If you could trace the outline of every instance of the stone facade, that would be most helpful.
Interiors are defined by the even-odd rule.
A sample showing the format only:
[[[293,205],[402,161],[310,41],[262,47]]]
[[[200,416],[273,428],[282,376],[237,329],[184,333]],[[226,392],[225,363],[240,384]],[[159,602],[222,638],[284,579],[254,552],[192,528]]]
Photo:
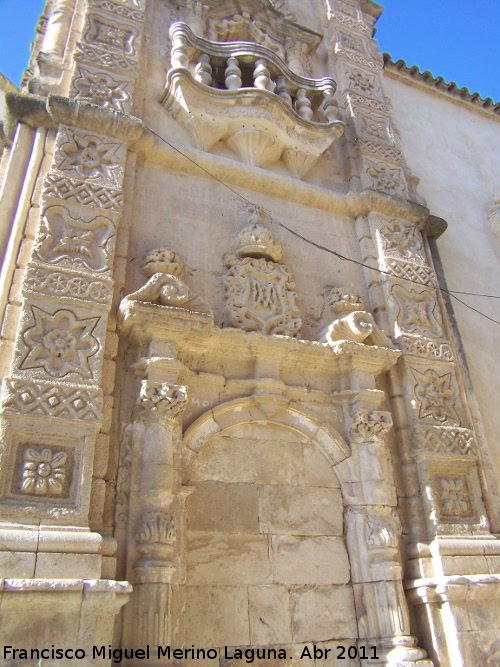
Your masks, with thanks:
[[[23,92],[9,95],[2,174],[11,196],[0,198],[3,238],[0,423],[0,623],[5,665],[18,665],[22,650],[64,648],[86,654],[27,656],[35,665],[112,664],[111,646],[130,665],[238,664],[244,650],[259,650],[258,664],[383,664],[408,667],[495,665],[499,659],[500,557],[498,498],[478,417],[469,404],[467,383],[429,247],[447,225],[427,208],[407,158],[384,87],[383,61],[371,36],[381,8],[369,0],[292,1],[228,0],[210,5],[194,0],[53,0],[40,23]],[[204,659],[189,649],[211,651]]]

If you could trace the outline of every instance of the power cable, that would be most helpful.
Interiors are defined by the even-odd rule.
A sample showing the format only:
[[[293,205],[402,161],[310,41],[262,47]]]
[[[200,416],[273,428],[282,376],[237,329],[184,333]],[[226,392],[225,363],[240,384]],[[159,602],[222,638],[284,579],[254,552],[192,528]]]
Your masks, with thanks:
[[[395,278],[394,274],[345,256],[340,253],[309,239],[263,211],[263,212],[270,220],[310,245],[335,256],[341,260],[346,261],[367,269]],[[464,306],[492,322],[500,326],[500,322],[494,319],[458,298],[456,295],[500,299],[500,295],[491,295],[450,290],[436,285],[430,285],[402,276],[397,276],[397,279],[406,281],[428,289],[435,289],[447,294],[455,299]],[[249,205],[262,212],[262,208],[258,206],[218,177],[205,168],[174,145],[160,135],[151,128],[145,126],[152,134],[202,171]]]

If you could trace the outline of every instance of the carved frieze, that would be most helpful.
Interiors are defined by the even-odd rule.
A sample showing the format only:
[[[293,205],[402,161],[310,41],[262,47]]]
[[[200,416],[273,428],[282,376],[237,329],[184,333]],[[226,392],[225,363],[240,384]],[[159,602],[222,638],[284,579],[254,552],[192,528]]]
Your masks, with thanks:
[[[132,84],[128,81],[114,77],[107,73],[80,66],[76,71],[73,83],[74,93],[76,99],[82,100],[105,108],[126,113],[130,111],[131,105],[131,98]]]
[[[125,156],[126,152],[123,143],[117,142],[106,137],[102,137],[66,127],[58,133],[55,165],[58,170],[70,178],[78,178],[87,181],[108,181],[111,185],[120,186],[124,173]]]
[[[49,447],[39,448],[32,446],[25,448],[22,473],[22,479],[20,489],[22,493],[29,495],[53,497],[57,497],[62,496],[65,488],[66,467],[68,459],[68,453],[61,451],[56,451]]]
[[[412,371],[417,383],[414,388],[414,394],[416,398],[416,406],[419,419],[431,419],[441,423],[446,423],[459,424],[459,418],[457,413],[458,401],[458,397],[456,391],[452,385],[452,373],[446,373],[439,375],[435,370],[431,369],[421,372],[413,368]]]
[[[415,430],[416,445],[420,450],[440,454],[461,455],[461,456],[473,454],[473,446],[474,440],[472,432],[468,429],[455,427],[418,426]]]
[[[226,310],[230,324],[246,331],[259,331],[266,334],[277,334],[289,336],[297,336],[302,324],[300,313],[296,305],[295,287],[291,274],[285,266],[279,263],[282,252],[279,239],[270,233],[258,220],[258,215],[254,211],[252,223],[241,231],[233,240],[233,252],[226,257],[226,272],[224,277],[225,299]]]
[[[345,105],[350,105],[351,103],[353,107],[362,106],[383,113],[390,113],[389,107],[386,101],[358,93],[352,90],[348,90],[342,94],[342,98]]]
[[[449,343],[432,340],[420,337],[413,337],[402,335],[398,340],[402,350],[406,354],[435,360],[450,361],[454,361],[454,355],[451,347]]]
[[[102,415],[102,390],[97,388],[77,386],[69,383],[65,384],[46,383],[38,381],[6,377],[2,385],[2,412],[26,415],[32,415],[83,422],[99,422]]]
[[[185,386],[172,385],[168,383],[153,383],[146,380],[142,380],[137,409],[137,416],[142,421],[174,421],[179,419],[182,415],[187,404],[187,391]]]
[[[394,258],[385,258],[383,264],[383,269],[396,278],[435,288],[437,287],[434,272],[431,267],[426,265]]]
[[[115,227],[109,218],[102,216],[96,216],[89,220],[71,215],[70,210],[64,206],[51,206],[44,210],[42,217],[40,231],[35,243],[34,252],[35,258],[49,264],[56,264],[67,268],[103,272],[109,271],[115,240]]]
[[[91,277],[87,274],[65,269],[52,270],[36,265],[30,265],[27,270],[25,279],[22,286],[23,294],[40,293],[56,297],[68,298],[88,301],[108,307],[113,291],[113,285],[112,280],[105,277]]]
[[[110,14],[118,16],[122,18],[137,22],[141,22],[144,21],[144,12],[140,10],[144,8],[144,0],[87,0],[89,6],[96,10],[104,11]]]
[[[80,318],[73,312],[67,309],[60,309],[53,313],[47,312],[36,306],[31,306],[31,312],[34,325],[26,329],[23,334],[23,339],[28,351],[20,365],[21,370],[34,369],[42,369],[49,375],[53,377],[62,378],[71,373],[75,373],[86,379],[92,378],[93,374],[88,360],[99,350],[100,346],[99,340],[94,336],[94,331],[99,321],[100,317]]]
[[[96,66],[102,66],[134,78],[138,77],[139,69],[137,61],[120,52],[113,52],[108,50],[104,47],[83,43],[79,43],[75,48],[74,58],[76,62],[81,62]]]
[[[97,183],[85,182],[64,177],[58,175],[48,174],[44,181],[44,187],[43,196],[58,198],[73,204],[78,204],[84,206],[92,206],[119,213],[123,204],[123,192],[120,190],[115,190]]]
[[[436,299],[433,293],[429,291],[419,291],[412,288],[407,288],[400,285],[394,285],[391,291],[398,305],[397,324],[401,332],[408,334],[431,337],[438,337],[442,335],[442,330],[437,317],[437,308]]]

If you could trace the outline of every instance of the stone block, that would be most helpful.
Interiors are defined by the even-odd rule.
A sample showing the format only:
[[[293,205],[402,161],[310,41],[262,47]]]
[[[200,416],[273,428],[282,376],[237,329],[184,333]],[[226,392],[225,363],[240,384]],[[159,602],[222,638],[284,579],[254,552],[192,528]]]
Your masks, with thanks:
[[[108,435],[102,434],[98,434],[96,438],[94,453],[94,459],[93,476],[103,478],[107,472],[109,453],[109,445],[110,439]]]
[[[340,488],[340,483],[334,470],[317,446],[309,442],[303,445],[304,468],[305,474],[305,481],[306,485],[316,487],[329,487]]]
[[[246,585],[271,583],[272,579],[271,570],[268,554],[268,540],[266,536],[253,535],[188,533],[187,544],[187,580],[190,585],[211,585],[218,584],[227,586],[239,583]]]
[[[299,485],[304,484],[304,467],[302,451],[302,444],[293,441],[287,442],[270,440],[266,441],[253,438],[242,438],[222,436],[216,436],[201,452],[193,467],[192,481],[216,481],[233,483],[237,482],[265,484]]]
[[[470,629],[479,631],[488,628],[500,628],[500,599],[494,597],[490,598],[485,598],[474,602],[470,601],[467,602],[467,609],[470,625]],[[454,615],[455,615],[456,602],[452,606]]]
[[[182,644],[189,646],[193,645],[204,648],[238,645],[248,645],[250,641],[248,613],[248,603],[246,587],[223,586],[225,587],[185,586],[185,603],[180,636]]]
[[[459,575],[486,574],[489,572],[486,558],[482,556],[444,556],[441,558],[444,575],[448,576]]]
[[[33,577],[35,571],[36,553],[22,552],[0,551],[0,579],[20,579]]]
[[[6,308],[2,327],[1,332],[1,337],[7,340],[12,341],[16,338],[19,319],[20,313],[20,307],[16,305],[7,304]]]
[[[325,536],[317,537],[273,536],[271,539],[273,575],[275,583],[302,585],[307,584],[315,585],[324,584],[344,584],[350,581],[350,570],[347,552],[342,538]]]
[[[250,634],[250,641],[252,645],[264,645],[290,643],[292,639],[291,634],[291,623],[289,593],[286,588],[275,585],[266,586],[248,587]]]
[[[201,531],[240,533],[255,533],[259,532],[257,490],[254,485],[240,485],[207,482],[195,485],[195,491],[188,497],[187,504],[188,530]]]
[[[332,587],[320,587],[297,589],[291,593],[292,613],[292,634],[294,642],[305,642],[330,640],[333,634],[347,638],[357,638],[357,627],[355,614],[353,593],[351,587],[339,586]]]
[[[96,554],[79,554],[57,553],[38,553],[36,557],[35,572],[35,578],[74,579],[99,579],[101,575],[101,556]]]
[[[298,535],[332,535],[343,536],[343,504],[340,490],[326,488],[294,487],[272,485],[259,487],[259,517],[260,531],[264,533]]]

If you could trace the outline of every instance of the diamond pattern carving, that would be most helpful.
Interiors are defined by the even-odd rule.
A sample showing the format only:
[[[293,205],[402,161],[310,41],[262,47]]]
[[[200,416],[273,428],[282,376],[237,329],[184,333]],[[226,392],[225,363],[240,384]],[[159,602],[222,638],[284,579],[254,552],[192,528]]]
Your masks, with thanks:
[[[57,385],[21,379],[6,378],[2,390],[2,412],[7,412],[28,415],[34,415],[53,418],[89,422],[97,422],[101,420],[102,402],[102,390],[68,384]]]

